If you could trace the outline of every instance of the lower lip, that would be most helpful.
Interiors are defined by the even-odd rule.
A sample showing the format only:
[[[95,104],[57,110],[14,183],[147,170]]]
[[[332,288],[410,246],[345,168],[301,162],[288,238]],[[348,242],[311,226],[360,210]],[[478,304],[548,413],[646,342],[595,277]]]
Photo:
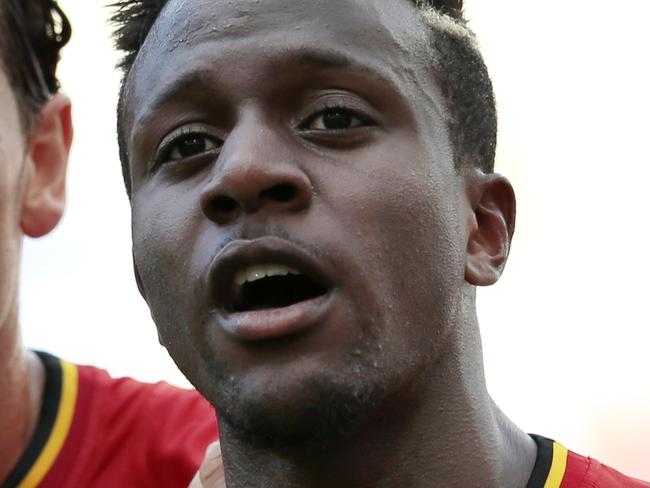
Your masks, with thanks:
[[[230,334],[240,339],[248,341],[262,341],[297,334],[321,323],[331,304],[333,294],[331,290],[326,294],[285,307],[233,313],[221,312],[220,325]]]

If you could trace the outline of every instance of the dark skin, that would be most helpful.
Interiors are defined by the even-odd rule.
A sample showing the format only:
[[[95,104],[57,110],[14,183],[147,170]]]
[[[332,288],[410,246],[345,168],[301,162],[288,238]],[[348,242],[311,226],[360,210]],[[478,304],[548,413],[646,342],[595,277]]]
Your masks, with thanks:
[[[475,308],[475,286],[493,284],[503,271],[514,227],[515,203],[512,189],[506,178],[467,167],[456,169],[444,116],[445,106],[428,65],[427,28],[409,2],[345,0],[290,2],[286,0],[224,2],[171,0],[155,24],[126,82],[125,131],[131,170],[135,270],[164,344],[183,372],[220,412],[221,442],[228,486],[365,486],[524,487],[534,464],[535,444],[497,409],[486,391]],[[321,286],[323,293],[295,304],[242,311],[232,305],[238,295],[237,272],[257,264],[290,266]]]

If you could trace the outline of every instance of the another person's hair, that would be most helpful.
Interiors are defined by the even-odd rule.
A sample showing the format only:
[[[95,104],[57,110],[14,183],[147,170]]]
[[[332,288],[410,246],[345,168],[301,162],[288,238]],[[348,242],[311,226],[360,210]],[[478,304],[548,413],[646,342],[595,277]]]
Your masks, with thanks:
[[[23,124],[28,127],[37,113],[50,96],[58,91],[59,85],[56,75],[56,71],[61,49],[68,41],[71,35],[71,29],[68,19],[55,0],[0,0],[0,65],[6,74],[16,97]]]
[[[408,0],[419,9],[430,30],[436,80],[447,105],[447,120],[456,166],[473,165],[487,172],[493,172],[496,146],[497,120],[495,101],[491,80],[474,36],[463,16],[463,0]],[[123,132],[123,112],[124,88],[127,76],[151,28],[168,0],[116,0],[113,21],[116,26],[114,37],[116,47],[125,54],[119,64],[124,73],[118,106],[118,138],[123,174],[128,193],[130,193],[130,175],[128,165],[128,154]]]

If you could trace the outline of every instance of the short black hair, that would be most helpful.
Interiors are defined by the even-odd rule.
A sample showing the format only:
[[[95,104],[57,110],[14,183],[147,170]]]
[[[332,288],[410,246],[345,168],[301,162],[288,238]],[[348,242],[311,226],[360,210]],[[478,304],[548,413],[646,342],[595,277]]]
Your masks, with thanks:
[[[496,148],[497,126],[496,104],[491,80],[474,35],[468,26],[463,11],[463,0],[407,0],[419,9],[430,28],[430,44],[434,52],[436,80],[446,101],[448,127],[457,168],[467,165],[473,165],[486,172],[493,172]],[[111,19],[116,27],[114,34],[115,46],[124,54],[118,65],[124,72],[118,105],[117,124],[119,150],[125,184],[129,195],[131,190],[128,156],[123,131],[123,107],[125,82],[141,47],[160,13],[169,0],[118,0],[112,5],[116,10]]]
[[[59,87],[56,70],[60,57],[60,49],[70,40],[71,28],[68,19],[55,0],[1,0],[0,5],[0,61],[18,101],[18,107],[25,129],[29,126],[35,115],[50,96],[58,91]]]

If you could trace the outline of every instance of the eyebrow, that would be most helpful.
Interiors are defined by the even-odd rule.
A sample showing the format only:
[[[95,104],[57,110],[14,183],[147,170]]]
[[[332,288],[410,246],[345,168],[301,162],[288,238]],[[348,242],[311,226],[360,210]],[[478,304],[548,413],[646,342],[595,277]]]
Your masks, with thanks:
[[[374,77],[385,79],[378,71],[356,61],[340,53],[324,50],[310,49],[291,49],[271,57],[268,63],[274,66],[301,66],[307,68],[340,68],[353,66],[358,70],[370,74]],[[203,68],[199,68],[183,74],[164,88],[151,102],[149,112],[154,112],[168,101],[176,99],[194,89],[199,85],[208,85],[212,83],[206,79],[209,75],[209,71]]]
[[[308,50],[300,50],[290,53],[290,55],[281,60],[285,64],[294,64],[303,65],[309,67],[313,66],[328,67],[345,67],[357,64],[347,57],[338,53],[327,51],[321,51],[310,49]]]

